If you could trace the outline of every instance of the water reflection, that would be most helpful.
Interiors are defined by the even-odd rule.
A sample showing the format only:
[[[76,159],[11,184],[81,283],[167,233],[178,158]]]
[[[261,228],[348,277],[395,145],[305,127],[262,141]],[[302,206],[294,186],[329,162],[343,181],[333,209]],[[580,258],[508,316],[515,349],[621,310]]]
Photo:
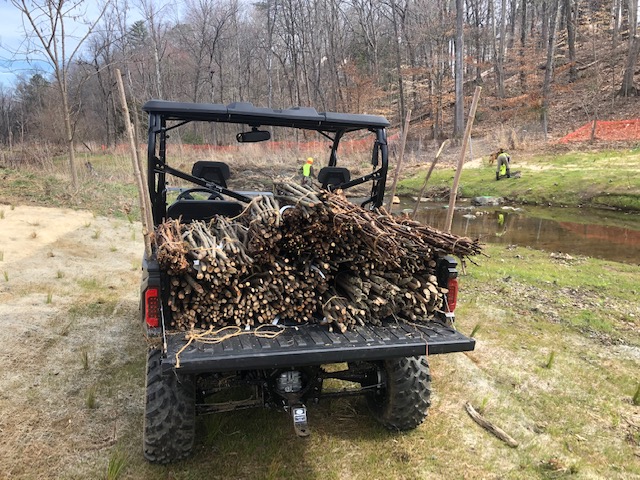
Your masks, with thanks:
[[[455,212],[452,225],[452,232],[456,234],[480,239],[483,243],[512,244],[527,246],[552,252],[561,252],[573,255],[582,255],[640,265],[640,216],[629,216],[629,227],[613,226],[565,221],[556,221],[532,216],[523,211],[505,210],[500,209],[494,210],[462,209]],[[423,209],[418,212],[417,220],[443,229],[446,217],[446,209],[437,206]],[[583,217],[588,215],[588,211],[581,211],[577,214]]]

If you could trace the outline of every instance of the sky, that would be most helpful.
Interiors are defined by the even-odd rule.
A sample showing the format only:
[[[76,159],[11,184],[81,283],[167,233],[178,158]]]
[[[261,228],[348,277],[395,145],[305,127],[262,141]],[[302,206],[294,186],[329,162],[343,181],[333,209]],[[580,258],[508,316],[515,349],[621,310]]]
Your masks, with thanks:
[[[36,56],[31,56],[28,62],[24,54],[13,55],[17,51],[24,51],[24,33],[21,12],[8,0],[0,0],[0,85],[7,87],[15,87],[20,75],[29,76],[37,72],[50,72],[51,68],[46,62],[38,61]],[[87,18],[93,21],[99,14],[98,2],[91,0],[86,1],[87,9]],[[65,29],[73,34],[74,30],[80,37],[86,30],[85,25],[65,22]]]
[[[21,42],[23,36],[21,18],[20,12],[9,2],[5,0],[0,0],[0,84],[7,86],[13,86],[17,79],[16,73],[25,68],[29,68],[27,64],[23,62],[13,63],[10,61],[11,55],[10,51],[18,48]]]

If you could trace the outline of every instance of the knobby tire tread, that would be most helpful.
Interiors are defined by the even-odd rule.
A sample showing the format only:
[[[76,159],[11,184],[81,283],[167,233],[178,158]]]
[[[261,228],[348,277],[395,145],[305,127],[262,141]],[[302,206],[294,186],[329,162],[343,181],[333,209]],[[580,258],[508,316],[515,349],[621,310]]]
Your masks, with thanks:
[[[390,430],[405,431],[415,429],[424,421],[431,403],[430,397],[431,391],[431,380],[429,368],[426,356],[388,359],[381,364],[386,374],[386,387],[383,392],[369,397],[369,404],[377,420]]]
[[[172,374],[162,377],[161,366],[161,352],[157,350],[152,350],[148,352],[147,365],[145,414],[144,421],[144,456],[149,462],[164,464],[186,458],[191,452],[193,447],[195,434],[195,386],[193,378],[188,376],[179,376]]]

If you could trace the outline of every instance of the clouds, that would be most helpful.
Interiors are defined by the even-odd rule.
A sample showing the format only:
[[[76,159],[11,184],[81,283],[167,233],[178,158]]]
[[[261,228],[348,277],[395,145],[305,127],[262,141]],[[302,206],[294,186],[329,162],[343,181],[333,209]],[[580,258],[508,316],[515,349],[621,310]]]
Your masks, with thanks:
[[[0,0],[0,83],[6,86],[12,86],[16,84],[20,75],[29,75],[35,72],[47,72],[52,70],[37,39],[33,45],[33,51],[27,52],[26,33],[32,32],[32,27],[25,18],[23,22],[21,10],[9,2]],[[88,29],[85,23],[67,18],[65,22],[65,32],[68,40],[67,49],[68,53],[72,52]],[[89,1],[79,7],[75,13],[80,17],[85,16],[89,22],[99,17],[101,9],[97,2]],[[43,13],[36,13],[35,17],[46,21]],[[44,5],[47,2],[36,2]]]
[[[21,13],[11,3],[4,1],[0,1],[0,45],[4,46],[14,44],[19,45],[23,37]]]
[[[24,48],[24,44],[25,36],[21,12],[14,6],[10,2],[0,1],[0,84],[7,86],[13,86],[17,83],[19,76],[35,70],[42,70],[43,66],[42,62],[35,61],[35,58],[33,64],[25,58],[24,52],[20,53]]]

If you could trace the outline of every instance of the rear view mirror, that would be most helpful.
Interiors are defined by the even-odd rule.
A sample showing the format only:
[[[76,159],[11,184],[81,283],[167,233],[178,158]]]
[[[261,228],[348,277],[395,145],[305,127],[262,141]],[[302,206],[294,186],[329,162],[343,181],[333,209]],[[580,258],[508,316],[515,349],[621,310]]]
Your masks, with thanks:
[[[262,131],[255,129],[251,130],[253,131],[247,132],[241,132],[236,135],[236,140],[241,143],[259,142],[264,141],[270,140],[271,136],[269,131]]]

